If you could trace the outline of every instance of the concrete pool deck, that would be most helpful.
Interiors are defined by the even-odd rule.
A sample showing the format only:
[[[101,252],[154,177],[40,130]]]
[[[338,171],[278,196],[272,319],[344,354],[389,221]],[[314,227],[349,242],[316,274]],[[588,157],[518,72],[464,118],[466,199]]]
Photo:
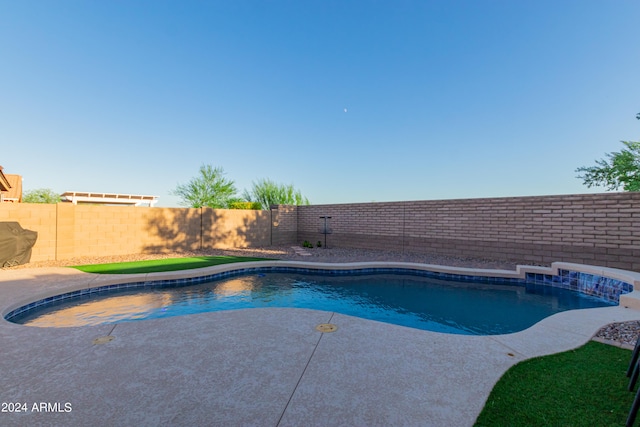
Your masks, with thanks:
[[[558,313],[519,333],[494,336],[465,336],[436,333],[377,322],[330,312],[290,308],[246,309],[109,325],[63,328],[42,328],[22,326],[4,320],[4,315],[18,306],[48,296],[82,288],[152,279],[205,275],[227,266],[192,271],[135,275],[92,275],[68,268],[43,268],[0,271],[0,388],[0,402],[26,404],[26,413],[0,412],[0,425],[119,426],[141,425],[362,426],[472,426],[492,388],[505,371],[518,362],[533,357],[565,351],[586,343],[602,326],[614,322],[640,320],[640,311],[619,306]],[[330,322],[339,328],[334,332],[317,332],[316,325]],[[94,341],[107,335],[114,340],[101,344]]]

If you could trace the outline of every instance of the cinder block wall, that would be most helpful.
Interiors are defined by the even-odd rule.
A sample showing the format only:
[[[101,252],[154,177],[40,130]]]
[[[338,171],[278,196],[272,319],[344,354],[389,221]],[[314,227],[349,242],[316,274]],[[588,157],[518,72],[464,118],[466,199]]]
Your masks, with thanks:
[[[330,223],[333,233],[327,236],[329,246],[379,249],[512,260],[522,262],[547,264],[554,261],[578,262],[640,271],[640,193],[609,193],[599,194],[448,200],[401,202],[302,206],[298,207],[298,242],[323,240],[324,236],[319,232],[322,224],[321,216],[332,216]]]
[[[227,210],[172,208],[142,208],[61,204],[53,205],[2,203],[0,207],[0,221],[18,221],[24,228],[38,231],[38,239],[32,254],[32,261],[63,259],[81,256],[96,256],[220,248],[299,244],[305,240],[324,242],[321,216],[331,216],[329,223],[332,232],[327,238],[329,247],[352,247],[513,260],[519,262],[547,264],[554,261],[578,262],[640,271],[640,193],[609,193],[601,194],[423,201],[301,206],[279,206],[270,211]]]
[[[33,204],[28,206],[31,208],[25,209],[26,204],[18,203],[0,203],[0,221],[14,221],[19,223],[25,229],[33,230],[38,232],[38,239],[32,251],[32,255],[31,260],[46,260],[55,259],[56,254],[57,228],[57,209],[56,205],[48,204]]]
[[[265,246],[271,245],[271,213],[267,211],[198,209],[180,208],[155,208],[60,204],[20,204],[0,203],[0,221],[18,221],[23,228],[38,231],[38,238],[32,252],[31,261],[59,260],[83,256],[100,256],[188,251],[211,248],[223,248]]]
[[[235,247],[239,248],[271,245],[271,213],[267,211],[245,210],[230,210],[203,208],[203,248],[226,248]]]
[[[293,244],[297,241],[298,225],[298,210],[296,206],[277,205],[279,206],[271,206],[272,234],[271,238],[273,245],[284,245]]]

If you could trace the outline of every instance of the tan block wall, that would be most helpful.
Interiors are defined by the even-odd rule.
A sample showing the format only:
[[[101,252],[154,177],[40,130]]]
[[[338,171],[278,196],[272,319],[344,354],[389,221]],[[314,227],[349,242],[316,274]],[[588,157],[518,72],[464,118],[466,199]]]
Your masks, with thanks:
[[[129,253],[145,252],[150,253],[201,250],[202,246],[202,234],[203,230],[202,209],[198,208],[133,208],[142,212],[143,217],[139,219],[137,225],[132,225],[132,234],[137,235],[142,244],[140,250]]]
[[[272,207],[271,213],[272,217],[272,245],[282,245],[295,244],[297,239],[298,227],[298,207],[294,206],[280,205],[276,207]]]
[[[56,223],[56,205],[47,204],[0,203],[0,221],[14,221],[19,222],[22,228],[39,232],[36,244],[33,246],[31,261],[55,259],[56,253],[57,230]]]
[[[328,246],[365,248],[513,260],[519,262],[547,264],[554,261],[579,262],[640,271],[640,193],[609,193],[599,194],[450,200],[306,206],[298,207],[298,242],[322,240],[320,215],[333,216],[329,223],[334,233],[328,236]]]
[[[69,204],[56,204],[57,220],[57,238],[55,244],[56,253],[54,257],[43,258],[42,260],[52,260],[72,258],[76,256],[76,206]],[[34,250],[41,245],[39,238],[34,247]],[[38,261],[41,259],[36,259],[32,258],[33,261]],[[24,205],[27,206],[36,206],[34,205]]]
[[[17,221],[24,228],[38,232],[38,239],[33,249],[31,261],[58,260],[84,256],[99,256],[189,251],[210,248],[222,248],[266,246],[271,245],[271,215],[269,211],[196,209],[184,208],[154,208],[61,204],[31,204],[5,203],[0,205],[0,221]]]
[[[229,210],[204,208],[203,213],[203,242],[204,248],[230,248],[235,247],[239,248],[271,245],[271,213],[267,211],[245,210]]]

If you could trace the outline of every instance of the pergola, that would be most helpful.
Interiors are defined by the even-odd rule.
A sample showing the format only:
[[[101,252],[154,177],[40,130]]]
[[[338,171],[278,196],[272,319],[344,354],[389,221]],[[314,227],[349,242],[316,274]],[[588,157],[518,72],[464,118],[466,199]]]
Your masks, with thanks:
[[[157,196],[108,193],[84,192],[67,191],[61,195],[61,200],[64,202],[70,202],[74,204],[91,204],[114,205],[139,206],[147,206],[152,207],[159,201]]]

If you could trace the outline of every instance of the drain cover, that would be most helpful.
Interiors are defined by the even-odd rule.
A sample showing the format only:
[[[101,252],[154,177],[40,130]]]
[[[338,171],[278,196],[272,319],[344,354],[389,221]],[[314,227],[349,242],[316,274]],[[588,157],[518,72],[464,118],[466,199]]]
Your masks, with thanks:
[[[316,330],[324,333],[333,332],[337,330],[337,326],[334,324],[328,323],[324,323],[316,326]]]
[[[93,344],[105,344],[114,340],[116,338],[113,336],[101,336],[103,337],[99,337],[93,340]]]

